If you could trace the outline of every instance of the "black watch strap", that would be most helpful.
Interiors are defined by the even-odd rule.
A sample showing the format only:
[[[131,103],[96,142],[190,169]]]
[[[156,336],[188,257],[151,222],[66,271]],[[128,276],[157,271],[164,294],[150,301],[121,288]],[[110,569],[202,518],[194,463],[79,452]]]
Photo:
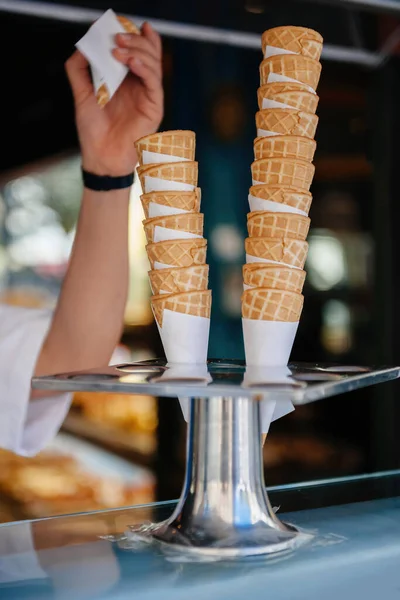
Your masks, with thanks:
[[[134,176],[133,172],[127,175],[114,177],[112,176],[102,176],[91,173],[82,169],[83,182],[85,187],[94,191],[109,191],[122,189],[132,187]]]

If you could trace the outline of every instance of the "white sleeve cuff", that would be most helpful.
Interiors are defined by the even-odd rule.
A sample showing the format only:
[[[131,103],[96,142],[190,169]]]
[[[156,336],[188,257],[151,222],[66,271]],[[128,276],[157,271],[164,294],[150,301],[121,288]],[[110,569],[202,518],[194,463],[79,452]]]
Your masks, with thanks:
[[[48,311],[0,306],[0,446],[23,456],[31,456],[41,451],[57,433],[70,407],[71,397],[68,393],[30,401],[31,391],[31,381],[39,354],[52,319],[52,313]]]

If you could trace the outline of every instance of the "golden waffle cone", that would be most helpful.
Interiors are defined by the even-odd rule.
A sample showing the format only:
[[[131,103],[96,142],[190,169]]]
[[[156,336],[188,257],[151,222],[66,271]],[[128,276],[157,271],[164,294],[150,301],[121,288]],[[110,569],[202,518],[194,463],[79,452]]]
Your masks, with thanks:
[[[144,220],[143,225],[146,237],[148,243],[152,243],[154,240],[154,231],[156,226],[177,230],[189,232],[201,236],[203,235],[203,227],[204,215],[201,213],[185,213],[181,214],[156,217]]]
[[[317,61],[311,58],[299,55],[292,55],[288,54],[272,56],[262,61],[260,67],[260,85],[268,84],[268,76],[272,73],[283,75],[306,85],[315,91],[318,85],[321,72],[321,64]]]
[[[191,239],[172,240],[148,244],[146,248],[151,267],[153,270],[155,261],[174,267],[186,267],[198,264],[205,264],[206,260],[207,241],[203,238],[195,238]]]
[[[286,158],[269,158],[254,161],[251,166],[252,178],[261,184],[280,185],[298,188],[308,191],[311,185],[315,170],[315,166],[308,162]]]
[[[117,16],[117,18],[120,23],[124,28],[127,33],[141,34],[139,29],[131,20],[126,17],[122,16]]]
[[[308,234],[310,223],[310,218],[292,213],[272,212],[256,211],[248,214],[247,221],[247,225],[249,237],[286,238],[291,238],[301,240],[305,240]]]
[[[145,189],[145,176],[155,177],[166,180],[186,183],[197,187],[198,179],[198,163],[195,161],[184,161],[186,162],[167,163],[148,165],[136,168],[143,190]]]
[[[306,273],[304,270],[277,265],[273,265],[258,263],[251,263],[243,266],[243,278],[244,284],[253,288],[258,287],[264,287],[274,289],[286,290],[301,293],[304,284]]]
[[[242,296],[242,316],[246,319],[272,321],[295,322],[299,321],[303,306],[304,298],[301,294],[285,290],[278,290],[266,288],[254,288],[245,291]]]
[[[306,260],[308,249],[308,243],[303,240],[271,238],[246,238],[245,243],[245,248],[246,254],[268,261],[275,261],[284,265],[303,269]],[[257,265],[262,263],[253,263]]]
[[[208,282],[209,266],[205,264],[203,265],[193,265],[189,267],[166,269],[161,269],[149,271],[149,277],[152,290],[154,295],[158,295],[161,293],[167,293],[167,294],[191,291],[194,290],[206,290],[208,287]]]
[[[322,50],[323,38],[318,32],[308,28],[292,26],[282,26],[267,30],[262,35],[262,49],[264,54],[266,46],[272,46],[278,48],[285,49],[300,55],[307,56],[318,61],[320,58]]]
[[[138,159],[141,166],[143,165],[143,150],[167,155],[179,157],[190,161],[194,161],[195,153],[195,148],[196,138],[195,133],[189,130],[173,130],[151,134],[141,138],[135,142],[135,146],[138,153]]]
[[[200,209],[200,188],[196,188],[193,192],[170,191],[158,192],[152,192],[141,195],[141,201],[146,219],[149,218],[149,204],[152,203],[175,208],[189,212],[198,212]]]
[[[106,84],[102,84],[99,88],[96,93],[96,98],[98,103],[100,107],[104,107],[108,102],[110,98],[109,92]],[[122,16],[116,16],[119,22],[127,33],[139,34],[140,36],[140,31],[138,27],[131,21],[127,18]]]
[[[259,109],[262,110],[263,99],[267,99],[286,104],[295,109],[308,113],[315,114],[318,105],[319,97],[314,93],[310,92],[304,84],[292,82],[274,82],[259,87],[257,93]]]
[[[307,137],[305,138],[314,139],[318,122],[318,118],[315,114],[307,113],[293,109],[286,109],[272,108],[263,110],[256,112],[256,125],[257,129],[262,129],[276,133],[278,135],[289,135]]]
[[[316,143],[314,140],[299,136],[285,135],[280,136],[260,137],[254,141],[254,156],[256,161],[262,158],[290,158],[303,160],[308,162],[312,162],[316,148]]]
[[[275,202],[296,208],[308,214],[312,200],[312,196],[310,192],[304,190],[278,185],[271,185],[260,185],[252,186],[249,191],[250,194],[255,197]]]
[[[160,327],[162,327],[163,315],[164,310],[167,309],[172,311],[195,316],[210,318],[211,306],[211,290],[197,291],[185,292],[174,294],[164,294],[151,297],[151,303],[154,315]]]

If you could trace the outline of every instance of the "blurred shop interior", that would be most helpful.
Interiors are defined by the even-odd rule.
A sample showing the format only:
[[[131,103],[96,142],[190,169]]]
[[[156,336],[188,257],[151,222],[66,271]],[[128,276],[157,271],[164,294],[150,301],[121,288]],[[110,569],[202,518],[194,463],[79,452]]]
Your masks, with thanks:
[[[379,365],[400,363],[399,273],[397,267],[400,245],[397,227],[400,204],[397,193],[400,86],[400,0],[353,1],[259,0],[151,0],[74,0],[62,2],[9,1],[0,3],[2,33],[0,40],[3,75],[0,183],[0,301],[27,307],[54,307],[72,245],[82,189],[72,101],[63,66],[74,45],[95,18],[110,6],[117,12],[149,18],[164,36],[164,63],[166,102],[163,129],[193,129],[197,135],[197,150],[213,297],[210,357],[244,358],[240,316],[241,276],[256,104],[261,33],[267,28],[285,24],[309,26],[321,32],[325,40],[318,115],[317,148],[304,312],[292,357],[294,361]],[[142,503],[178,497],[183,477],[185,446],[185,426],[177,400],[122,395],[78,393],[58,439],[43,453],[34,459],[24,459],[0,450],[0,522]],[[400,444],[395,424],[400,411],[396,403],[396,384],[387,384],[300,408],[272,426],[264,451],[267,485],[338,476],[400,466]],[[164,354],[150,309],[139,182],[132,189],[130,226],[131,284],[123,337],[114,362],[150,359]]]

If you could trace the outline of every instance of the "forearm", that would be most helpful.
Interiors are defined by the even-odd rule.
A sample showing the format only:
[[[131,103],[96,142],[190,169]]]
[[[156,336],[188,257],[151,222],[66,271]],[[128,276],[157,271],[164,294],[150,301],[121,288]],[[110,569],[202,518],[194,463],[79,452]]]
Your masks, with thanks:
[[[120,338],[123,325],[123,319],[127,296],[129,272],[128,248],[129,189],[107,192],[95,192],[85,189],[72,254],[50,330],[44,344],[36,368],[37,375],[96,367],[108,364],[113,351]]]

